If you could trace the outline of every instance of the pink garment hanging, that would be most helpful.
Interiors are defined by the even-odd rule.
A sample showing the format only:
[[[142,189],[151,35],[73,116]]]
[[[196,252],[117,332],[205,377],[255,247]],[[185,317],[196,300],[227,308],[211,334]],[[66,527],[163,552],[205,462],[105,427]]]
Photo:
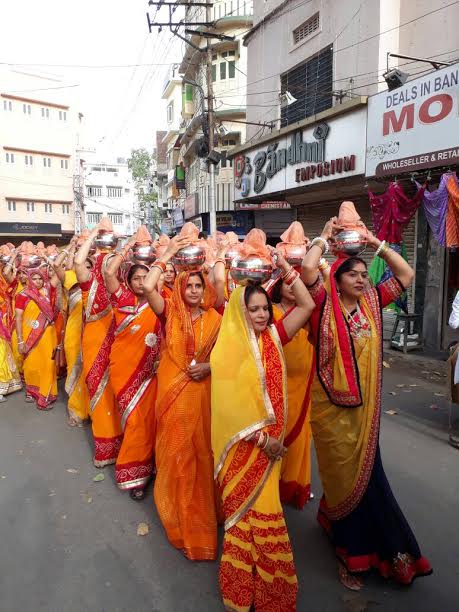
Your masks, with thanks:
[[[377,236],[379,240],[385,240],[391,243],[401,243],[403,231],[416,212],[422,202],[425,188],[421,187],[417,192],[413,198],[408,198],[404,192],[403,188],[395,182],[391,182],[386,192],[381,195],[376,195],[369,191],[369,201],[372,212],[374,228]]]

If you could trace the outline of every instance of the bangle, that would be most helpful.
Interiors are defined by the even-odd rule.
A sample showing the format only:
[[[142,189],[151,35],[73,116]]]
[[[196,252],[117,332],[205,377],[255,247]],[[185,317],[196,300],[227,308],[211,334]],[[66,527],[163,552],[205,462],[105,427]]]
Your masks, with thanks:
[[[380,254],[380,253],[384,252],[386,246],[386,242],[387,241],[383,240],[378,247],[375,253],[375,257],[379,256]]]
[[[260,448],[264,444],[265,440],[265,436],[267,435],[264,431],[260,431],[258,434],[258,439],[256,443],[256,446]]]
[[[293,269],[291,273],[289,274],[288,278],[283,279],[283,281],[287,286],[292,287],[294,283],[298,280],[299,276],[299,273],[295,270]]]
[[[26,343],[22,340],[20,341],[18,341],[18,345],[22,345]]]
[[[319,246],[322,250],[322,254],[327,254],[329,251],[329,246],[328,241],[323,238],[320,236],[315,238],[314,238],[311,243],[311,247],[314,246]]]
[[[323,272],[327,269],[329,268],[329,264],[326,259],[322,258],[319,261],[319,265],[318,267],[321,272]]]
[[[265,450],[269,442],[270,437],[265,431],[266,435],[266,439],[264,443],[261,447],[262,450]]]
[[[62,252],[66,254],[68,257],[69,255],[69,251],[66,249],[62,249]]]
[[[218,263],[223,263],[221,264],[226,265],[226,263],[224,259],[222,258],[217,258],[215,261],[214,266]]]
[[[286,271],[282,272],[282,274],[281,275],[284,280],[290,275],[293,269],[293,268],[291,265]]]

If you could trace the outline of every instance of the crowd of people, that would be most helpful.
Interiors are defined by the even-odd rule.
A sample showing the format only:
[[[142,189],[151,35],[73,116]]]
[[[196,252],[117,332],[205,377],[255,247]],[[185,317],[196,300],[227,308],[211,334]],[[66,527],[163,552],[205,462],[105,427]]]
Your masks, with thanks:
[[[371,570],[405,585],[432,572],[393,494],[383,468],[379,445],[382,373],[382,308],[396,300],[412,282],[413,271],[404,259],[364,227],[351,203],[343,203],[337,216],[327,222],[321,235],[309,242],[299,222],[286,229],[276,250],[268,246],[263,231],[253,229],[241,244],[233,233],[200,239],[197,228],[188,222],[172,240],[162,235],[155,243],[144,226],[120,249],[109,242],[114,232],[108,220],[72,239],[66,249],[25,242],[15,248],[11,243],[0,246],[0,399],[23,388],[26,400],[41,410],[50,410],[58,397],[58,378],[65,378],[69,426],[80,427],[91,421],[94,445],[93,463],[98,469],[114,463],[116,484],[136,501],[143,500],[148,482],[154,478],[154,502],[169,542],[191,560],[217,559],[217,525],[225,526],[219,578],[225,610],[268,612],[296,610],[298,583],[282,504],[302,509],[310,500],[311,442],[313,438],[324,492],[317,516],[335,548],[341,582],[353,591],[362,588],[361,576]],[[369,249],[384,260],[393,274],[378,286],[371,285],[365,260],[339,251],[337,237],[344,228],[359,231]],[[273,272],[264,283],[238,281],[237,271],[250,275],[238,262],[254,261]],[[182,255],[191,244],[205,256],[199,265]],[[141,255],[141,247],[156,254],[151,261]],[[303,259],[293,261],[289,254],[301,249]],[[331,267],[325,257],[331,249],[336,257]]]

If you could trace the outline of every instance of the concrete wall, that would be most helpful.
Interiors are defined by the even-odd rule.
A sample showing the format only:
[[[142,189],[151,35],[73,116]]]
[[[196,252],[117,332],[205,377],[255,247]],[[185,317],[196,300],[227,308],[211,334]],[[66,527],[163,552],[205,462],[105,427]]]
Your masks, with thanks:
[[[459,17],[459,5],[455,5],[421,19],[420,16],[449,4],[448,0],[423,0],[414,2],[410,0],[347,0],[341,3],[334,0],[314,0],[296,5],[288,3],[278,14],[263,25],[248,38],[248,105],[247,116],[249,121],[275,121],[280,115],[278,96],[280,89],[280,75],[301,63],[329,45],[333,45],[334,53],[333,78],[333,91],[343,90],[349,94],[370,95],[387,86],[381,75],[386,69],[388,52],[412,55],[424,58],[432,56],[447,62],[457,56],[457,25]],[[320,13],[320,28],[300,44],[294,45],[293,31],[318,12]],[[254,26],[282,3],[277,0],[257,0],[254,5]],[[429,65],[390,58],[390,67],[401,64],[401,69],[415,76],[421,71],[432,69]],[[257,126],[248,126],[248,137],[254,136]],[[412,24],[402,25],[413,20]]]

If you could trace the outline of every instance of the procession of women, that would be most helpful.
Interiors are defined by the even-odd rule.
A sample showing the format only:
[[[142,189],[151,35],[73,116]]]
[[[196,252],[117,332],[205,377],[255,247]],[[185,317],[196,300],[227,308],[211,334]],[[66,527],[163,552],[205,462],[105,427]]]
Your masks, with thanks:
[[[298,580],[283,508],[288,504],[302,511],[311,499],[311,454],[315,451],[323,491],[317,518],[337,556],[337,577],[346,588],[357,591],[370,571],[405,586],[433,572],[394,496],[384,470],[379,441],[381,412],[383,308],[396,301],[412,283],[413,271],[403,257],[368,231],[351,202],[343,202],[318,236],[306,237],[307,229],[296,221],[286,228],[277,247],[268,246],[264,232],[253,228],[242,241],[232,232],[201,238],[197,226],[187,222],[177,236],[153,239],[144,225],[130,239],[118,240],[108,219],[72,238],[65,248],[29,242],[0,245],[0,402],[7,402],[12,393],[22,393],[31,410],[50,411],[65,388],[66,418],[70,428],[92,427],[94,466],[101,470],[112,464],[119,491],[137,503],[155,504],[168,543],[192,562],[218,560],[222,609],[233,611],[279,612],[296,610]],[[385,262],[391,273],[374,286],[361,253],[366,249]],[[153,500],[145,492],[153,481]],[[223,543],[219,546],[218,529],[223,530]]]

